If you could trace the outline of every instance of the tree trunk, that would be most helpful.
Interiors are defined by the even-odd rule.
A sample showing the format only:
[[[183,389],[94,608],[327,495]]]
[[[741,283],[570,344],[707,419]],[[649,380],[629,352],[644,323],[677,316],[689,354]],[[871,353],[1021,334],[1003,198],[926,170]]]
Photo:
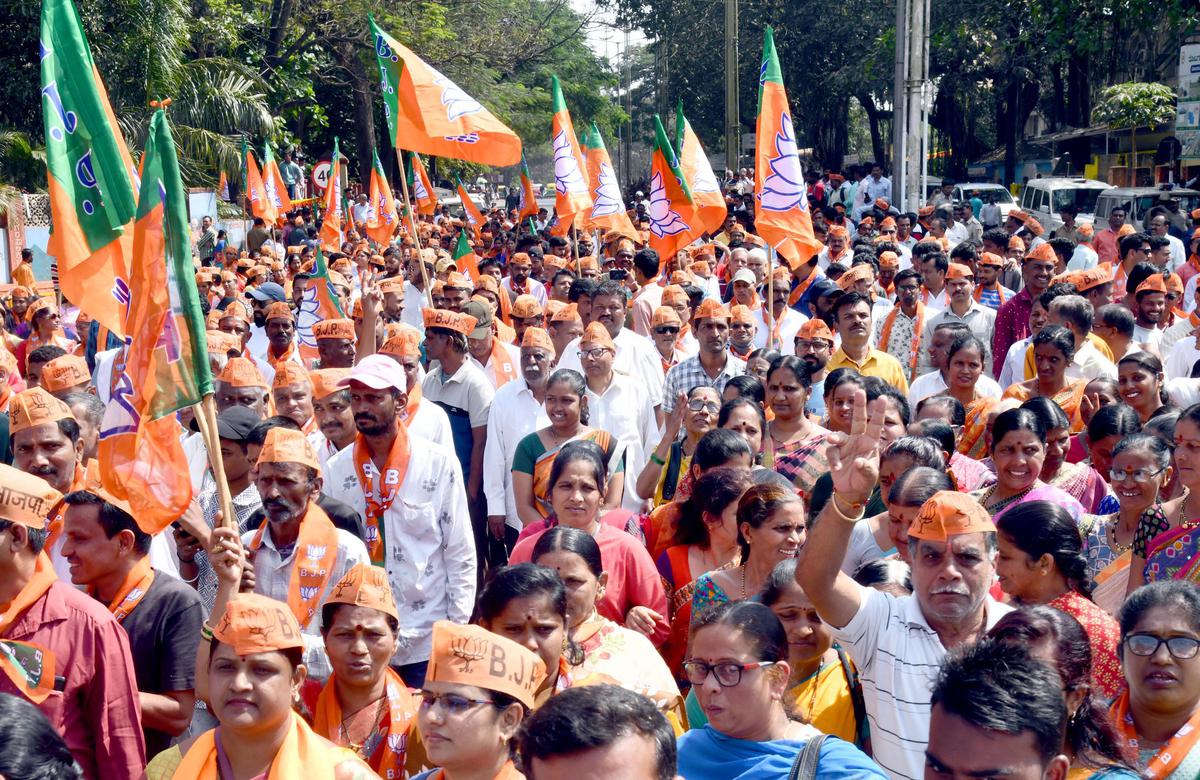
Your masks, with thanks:
[[[291,18],[294,6],[294,0],[272,0],[269,35],[264,53],[264,59],[268,66],[273,67],[278,64],[278,58],[283,47],[283,40]]]
[[[872,144],[873,159],[880,162],[886,171],[890,168],[886,155],[885,143],[881,129],[881,123],[883,119],[883,114],[878,108],[873,98],[869,92],[863,91],[853,95],[867,114]]]
[[[339,65],[347,74],[351,82],[351,92],[354,110],[355,134],[360,182],[368,183],[375,142],[374,118],[372,98],[372,80],[352,43],[331,46],[329,51]]]

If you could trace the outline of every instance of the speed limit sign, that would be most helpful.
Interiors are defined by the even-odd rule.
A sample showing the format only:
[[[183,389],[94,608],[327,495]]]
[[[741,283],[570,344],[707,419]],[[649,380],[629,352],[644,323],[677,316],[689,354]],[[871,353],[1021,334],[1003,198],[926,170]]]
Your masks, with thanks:
[[[322,159],[313,166],[311,177],[313,182],[316,187],[322,190],[327,188],[331,174],[332,164],[331,159]]]

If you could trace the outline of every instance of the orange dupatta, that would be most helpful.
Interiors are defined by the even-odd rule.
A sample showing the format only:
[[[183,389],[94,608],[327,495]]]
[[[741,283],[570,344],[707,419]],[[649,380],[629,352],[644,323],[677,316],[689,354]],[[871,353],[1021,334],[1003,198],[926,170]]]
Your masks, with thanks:
[[[1197,712],[1158,751],[1148,764],[1145,776],[1151,780],[1163,780],[1171,775],[1188,756],[1192,751],[1200,747],[1200,712]],[[1130,695],[1128,688],[1113,704],[1110,709],[1111,718],[1119,733],[1123,743],[1136,754],[1139,748],[1139,743],[1129,704]]]
[[[5,636],[14,622],[37,601],[41,598],[58,579],[48,555],[43,551],[37,557],[33,574],[30,579],[12,601],[8,604],[0,615],[0,637]]]
[[[340,764],[347,762],[361,765],[361,761],[349,750],[337,747],[318,735],[296,714],[292,713],[290,727],[278,751],[272,759],[266,776],[268,780],[293,780],[297,778],[334,778]],[[219,780],[218,751],[215,728],[200,734],[184,756],[172,776],[180,780]]]
[[[368,761],[369,766],[382,778],[400,777],[404,770],[408,738],[417,706],[417,702],[399,676],[390,667],[385,670],[386,681],[387,715],[378,726],[383,738]],[[336,694],[336,677],[330,677],[318,696],[314,709],[313,730],[319,735],[333,742],[345,719]]]
[[[408,391],[407,401],[402,421],[406,427],[414,418],[418,410],[423,397],[421,385],[419,382],[414,384],[413,388]]]
[[[385,546],[383,535],[383,516],[393,503],[404,481],[409,462],[410,448],[406,425],[402,423],[396,426],[396,433],[382,473],[374,464],[367,449],[366,438],[360,433],[356,434],[352,452],[357,476],[366,501],[367,538],[366,542],[373,565],[383,565]],[[376,479],[382,475],[382,480]]]
[[[491,350],[491,359],[496,379],[496,390],[508,382],[517,379],[517,370],[502,342],[497,338],[493,338],[493,344]]]
[[[925,304],[919,299],[917,303],[916,323],[911,350],[909,373],[909,381],[912,382],[916,378],[922,332],[925,319]],[[892,327],[901,310],[898,304],[886,317],[881,333],[879,347],[882,351],[886,351],[889,344]]]
[[[301,522],[289,584],[288,605],[301,627],[308,626],[320,605],[322,593],[333,572],[338,550],[337,529],[323,510],[315,502],[310,501],[305,515]],[[255,552],[260,548],[268,522],[265,518],[250,543],[250,549]]]
[[[136,607],[145,596],[155,577],[155,573],[151,566],[149,558],[144,556],[127,575],[122,585],[108,607],[118,623],[122,622]],[[88,594],[95,598],[94,588],[88,587]]]
[[[983,285],[977,285],[974,290],[973,295],[975,302],[981,302],[981,297],[984,287]],[[999,305],[1003,305],[1005,301],[1003,286],[996,282],[996,290],[998,294],[999,301]]]

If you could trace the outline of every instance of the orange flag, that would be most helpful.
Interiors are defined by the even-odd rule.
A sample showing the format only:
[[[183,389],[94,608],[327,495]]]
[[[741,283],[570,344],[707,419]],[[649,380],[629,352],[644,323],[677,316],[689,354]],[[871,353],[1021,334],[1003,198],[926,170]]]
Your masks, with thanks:
[[[244,142],[243,147],[243,154],[245,162],[245,196],[248,200],[251,213],[256,217],[266,218],[264,214],[267,207],[267,197],[263,179],[253,153]]]
[[[230,198],[228,179],[225,170],[220,170],[219,180],[217,188],[217,195],[220,200],[228,202]]]
[[[586,168],[583,157],[562,92],[558,77],[552,75],[553,116],[552,123],[552,141],[556,195],[556,213],[560,222],[569,221],[574,215],[579,214],[586,218],[593,205],[585,172]]]
[[[773,29],[768,26],[765,30],[763,60],[760,72],[759,106],[756,131],[755,222],[758,233],[786,259],[793,268],[808,261],[822,247],[814,235],[806,194],[806,186],[798,153],[797,142],[773,37]]]
[[[514,165],[520,160],[521,142],[517,134],[498,120],[483,106],[410,50],[383,32],[369,16],[378,64],[387,120],[394,146],[436,156],[452,158],[501,167]]]
[[[700,223],[699,210],[683,177],[678,160],[664,130],[660,118],[655,115],[656,143],[652,156],[648,215],[650,219],[650,246],[658,252],[662,262],[673,258],[679,248],[689,245],[705,231]]]
[[[468,192],[459,179],[456,176],[457,191],[462,203],[468,222],[477,241],[485,221],[481,212],[473,202]]]
[[[387,247],[400,223],[395,200],[389,186],[377,152],[374,152],[370,184],[370,198],[371,208],[366,230],[367,235],[381,247]]]
[[[292,209],[292,204],[268,142],[265,147],[262,179],[266,195],[267,209],[263,216],[269,225],[274,224],[278,218]]]
[[[465,231],[460,231],[456,242],[454,251],[452,256],[457,268],[467,273],[473,283],[477,283],[480,277],[477,257],[468,243]]]
[[[340,251],[344,240],[343,224],[346,216],[343,203],[340,174],[341,160],[339,140],[336,136],[331,162],[330,176],[323,200],[323,208],[322,223],[319,235],[322,247],[331,252]]]
[[[528,218],[537,216],[539,209],[536,199],[536,194],[524,155],[522,153],[520,176],[520,182],[521,188],[518,221],[522,221]]]
[[[727,206],[718,181],[696,135],[682,111],[682,101],[677,105],[676,130],[676,142],[679,148],[680,167],[699,211],[700,224],[707,233],[714,235],[720,231],[727,214]]]
[[[593,122],[589,131],[583,134],[582,146],[586,156],[588,178],[593,197],[593,204],[587,222],[587,229],[614,230],[634,241],[638,241],[638,235],[624,207],[620,190],[612,163],[597,125]]]
[[[410,151],[410,172],[409,181],[411,194],[416,204],[416,210],[418,214],[430,215],[435,213],[438,207],[437,197],[426,171],[417,153]]]

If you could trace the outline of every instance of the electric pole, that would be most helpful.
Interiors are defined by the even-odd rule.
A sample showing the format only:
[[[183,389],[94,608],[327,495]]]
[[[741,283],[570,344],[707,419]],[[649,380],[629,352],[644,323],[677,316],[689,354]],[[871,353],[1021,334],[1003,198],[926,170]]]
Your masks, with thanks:
[[[738,47],[738,0],[725,0],[725,54],[724,58],[725,76],[725,117],[726,167],[736,173],[740,166],[741,128],[739,110]]]
[[[907,18],[907,10],[908,0],[896,0],[896,17],[894,43],[895,47],[894,68],[892,134],[891,177],[894,187],[894,197],[897,207],[903,208],[905,204],[906,166],[905,132],[906,116],[906,102],[905,79],[908,53]]]

